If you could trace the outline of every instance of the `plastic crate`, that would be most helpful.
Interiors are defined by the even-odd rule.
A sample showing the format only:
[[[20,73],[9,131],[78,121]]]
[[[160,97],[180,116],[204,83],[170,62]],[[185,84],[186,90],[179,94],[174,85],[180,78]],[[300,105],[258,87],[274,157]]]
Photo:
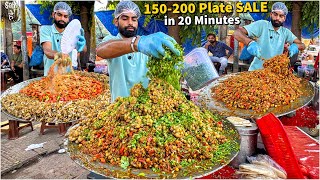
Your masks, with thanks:
[[[293,179],[300,179],[304,178],[299,166],[298,162],[286,133],[281,122],[277,117],[270,113],[255,121],[259,128],[264,145],[270,157],[278,163],[282,167],[286,170],[288,178]]]

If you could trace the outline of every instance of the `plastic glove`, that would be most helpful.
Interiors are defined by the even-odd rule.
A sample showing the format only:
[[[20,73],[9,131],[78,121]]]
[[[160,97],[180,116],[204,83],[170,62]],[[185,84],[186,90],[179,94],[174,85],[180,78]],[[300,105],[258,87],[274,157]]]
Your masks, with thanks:
[[[257,42],[254,41],[250,43],[249,44],[247,48],[247,51],[252,55],[260,59],[261,59],[261,50]]]
[[[84,32],[83,28],[80,29],[81,35],[79,35],[77,36],[78,40],[76,47],[76,48],[78,52],[82,52],[86,44],[86,41],[84,36]]]
[[[293,43],[294,44],[291,44],[288,50],[289,50],[289,57],[291,57],[299,52],[297,44]]]
[[[165,56],[165,50],[163,46],[165,46],[167,47],[173,52],[177,55],[180,55],[180,53],[174,46],[175,43],[176,45],[176,41],[171,37],[161,32],[158,32],[153,34],[145,36],[141,36],[138,42],[138,51],[145,54],[149,56],[153,56],[157,58],[160,58],[160,54],[161,56]]]
[[[249,53],[247,49],[249,47],[245,46],[244,47],[242,50],[241,54],[239,58],[239,60],[246,61],[252,58],[253,56]]]

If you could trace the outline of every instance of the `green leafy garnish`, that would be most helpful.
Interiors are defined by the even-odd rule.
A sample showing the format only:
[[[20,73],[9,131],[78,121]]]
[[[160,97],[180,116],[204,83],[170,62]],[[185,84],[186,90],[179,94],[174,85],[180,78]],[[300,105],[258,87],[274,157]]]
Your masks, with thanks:
[[[160,59],[153,57],[151,57],[147,64],[148,69],[147,76],[151,79],[152,79],[156,78],[161,79],[172,85],[175,89],[179,90],[181,89],[180,84],[181,70],[183,66],[183,49],[179,44],[175,44],[175,48],[179,50],[180,54],[179,56],[175,55],[169,48],[165,47],[165,56]]]

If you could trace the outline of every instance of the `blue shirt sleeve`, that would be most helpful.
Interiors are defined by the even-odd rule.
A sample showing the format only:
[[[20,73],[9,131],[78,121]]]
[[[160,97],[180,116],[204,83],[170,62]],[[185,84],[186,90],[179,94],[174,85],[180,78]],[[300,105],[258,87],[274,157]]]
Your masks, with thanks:
[[[5,53],[1,52],[1,60],[8,60],[8,57]]]
[[[101,43],[107,42],[111,40],[113,40],[120,39],[116,36],[114,36],[110,34],[105,37],[103,39]],[[105,59],[107,62],[108,68],[109,68],[111,61],[111,59]]]

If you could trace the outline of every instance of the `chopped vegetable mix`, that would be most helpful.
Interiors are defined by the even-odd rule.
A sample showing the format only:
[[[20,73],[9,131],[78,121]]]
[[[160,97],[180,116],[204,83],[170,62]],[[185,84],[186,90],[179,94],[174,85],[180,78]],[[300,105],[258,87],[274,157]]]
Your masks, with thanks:
[[[268,60],[264,64],[265,69],[245,72],[227,79],[220,83],[219,85],[212,88],[212,97],[225,103],[227,108],[232,108],[251,109],[257,112],[265,112],[272,108],[290,104],[291,103],[302,95],[301,87],[300,83],[301,79],[292,74],[292,72],[288,69],[289,59],[286,55],[282,54]]]
[[[165,55],[162,59],[158,59],[154,57],[151,57],[147,64],[148,69],[147,76],[151,79],[152,79],[156,78],[161,79],[172,85],[175,89],[180,90],[180,84],[181,70],[183,66],[183,51],[182,47],[178,44],[175,44],[175,48],[179,50],[180,54],[179,56],[175,55],[169,48],[165,47]]]
[[[190,101],[188,101],[182,93],[169,84],[159,79],[154,79],[150,81],[148,88],[144,89],[142,84],[137,84],[132,88],[130,97],[118,97],[114,103],[109,106],[105,112],[99,113],[98,117],[79,122],[80,126],[72,130],[69,136],[69,140],[78,144],[79,150],[84,153],[92,157],[92,161],[104,162],[114,165],[120,166],[124,169],[133,167],[138,168],[150,168],[156,172],[160,171],[169,172],[176,172],[185,167],[193,166],[202,167],[201,160],[211,160],[216,163],[223,163],[227,157],[232,151],[237,149],[238,145],[234,140],[228,139],[225,135],[223,123],[220,118],[212,114],[208,111],[202,110]]]

